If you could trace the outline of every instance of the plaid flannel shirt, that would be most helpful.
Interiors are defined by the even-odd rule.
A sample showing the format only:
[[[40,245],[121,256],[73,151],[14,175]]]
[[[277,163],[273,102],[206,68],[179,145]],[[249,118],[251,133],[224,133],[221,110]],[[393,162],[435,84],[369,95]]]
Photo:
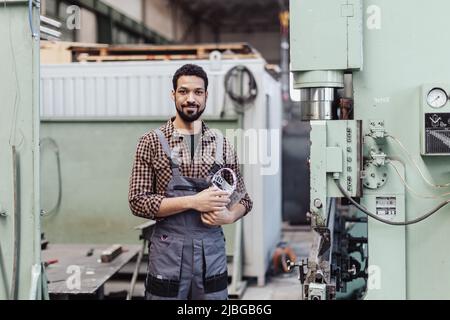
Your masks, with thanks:
[[[137,146],[130,182],[128,199],[131,210],[135,216],[156,220],[162,200],[166,197],[166,190],[172,175],[171,167],[167,156],[164,152],[157,135],[151,131],[141,137]],[[199,144],[195,151],[193,160],[191,160],[190,151],[183,139],[183,135],[175,129],[172,122],[173,118],[160,128],[168,141],[172,152],[172,160],[178,164],[182,175],[195,178],[207,178],[215,159],[216,145],[216,134],[202,122],[202,133]],[[223,152],[224,166],[233,170],[238,177],[236,192],[244,196],[238,201],[245,207],[246,215],[252,208],[252,201],[246,191],[245,185],[241,174],[236,153],[233,146],[224,137]]]

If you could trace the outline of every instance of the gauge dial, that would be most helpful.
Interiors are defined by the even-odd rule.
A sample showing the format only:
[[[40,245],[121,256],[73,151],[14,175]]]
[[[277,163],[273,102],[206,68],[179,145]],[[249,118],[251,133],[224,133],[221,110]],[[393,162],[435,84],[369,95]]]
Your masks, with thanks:
[[[448,99],[447,93],[442,89],[440,88],[433,88],[428,94],[427,98],[427,102],[431,107],[436,108],[440,108],[444,106],[447,103]]]

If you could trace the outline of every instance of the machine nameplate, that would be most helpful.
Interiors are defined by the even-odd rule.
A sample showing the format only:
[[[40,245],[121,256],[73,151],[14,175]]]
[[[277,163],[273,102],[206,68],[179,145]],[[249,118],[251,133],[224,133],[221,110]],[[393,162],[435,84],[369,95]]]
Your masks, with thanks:
[[[391,216],[395,216],[396,214],[396,197],[377,197],[376,200],[376,211],[377,215]]]

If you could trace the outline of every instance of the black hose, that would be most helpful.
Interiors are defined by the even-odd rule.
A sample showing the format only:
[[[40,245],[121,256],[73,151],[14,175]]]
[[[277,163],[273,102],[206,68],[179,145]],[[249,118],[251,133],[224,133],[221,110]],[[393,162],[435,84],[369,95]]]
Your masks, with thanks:
[[[417,223],[426,219],[438,211],[442,208],[450,203],[450,200],[447,200],[441,203],[436,207],[422,216],[413,220],[402,222],[394,222],[388,221],[378,217],[377,215],[372,213],[366,208],[360,204],[355,201],[344,189],[340,184],[338,180],[335,180],[337,186],[343,195],[354,205],[360,210],[367,215],[376,220],[386,224],[397,226],[404,226],[413,224]]]
[[[225,90],[227,94],[234,103],[235,105],[236,112],[241,113],[246,112],[246,107],[253,102],[256,98],[258,94],[258,89],[257,85],[256,80],[252,72],[246,66],[242,65],[238,65],[230,69],[226,74],[224,78],[224,84]],[[232,77],[238,77],[241,85],[240,92],[239,94],[235,93],[233,89],[233,84]],[[243,91],[244,87],[244,78],[246,74],[248,77],[248,91],[245,95]]]

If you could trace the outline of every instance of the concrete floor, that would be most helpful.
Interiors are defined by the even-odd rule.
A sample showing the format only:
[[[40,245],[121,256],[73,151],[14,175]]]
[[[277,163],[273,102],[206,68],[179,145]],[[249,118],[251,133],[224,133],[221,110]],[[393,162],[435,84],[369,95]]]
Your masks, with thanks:
[[[297,269],[292,272],[285,274],[279,274],[275,276],[269,276],[266,285],[263,287],[259,287],[255,285],[249,285],[247,289],[242,296],[242,300],[299,300],[301,297],[301,287],[298,278]],[[313,233],[310,231],[309,226],[290,226],[284,223],[282,231],[282,241],[286,242],[293,250],[297,257],[297,261],[308,257],[313,238]]]
[[[269,274],[267,277],[266,285],[262,287],[257,286],[256,281],[252,281],[247,282],[247,287],[240,299],[245,300],[298,300],[301,296],[301,288],[300,283],[297,277],[297,270],[292,271],[294,272],[278,274],[274,276]],[[297,261],[308,257],[313,238],[313,234],[310,230],[309,226],[290,226],[287,224],[283,224],[282,233],[282,241],[287,243],[287,245],[293,249],[297,257]],[[129,280],[134,269],[133,263],[124,267],[120,272],[124,275],[123,279],[116,279],[113,281],[108,281],[105,285],[105,293],[108,298],[112,298],[123,299],[129,287]],[[134,299],[142,299],[145,290],[142,275],[136,285],[134,292]],[[141,266],[141,275],[145,272],[145,266]]]

